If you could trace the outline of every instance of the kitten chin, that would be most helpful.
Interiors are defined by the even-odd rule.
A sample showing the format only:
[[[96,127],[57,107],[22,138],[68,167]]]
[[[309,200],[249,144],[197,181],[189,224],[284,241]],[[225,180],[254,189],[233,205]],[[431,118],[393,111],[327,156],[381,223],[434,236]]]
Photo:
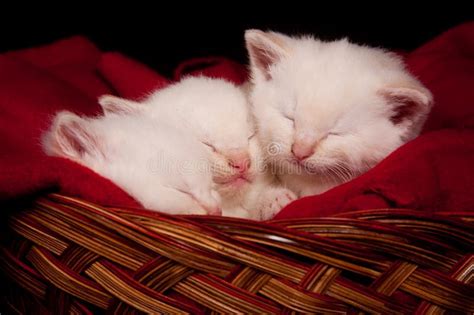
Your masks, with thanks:
[[[329,42],[320,41],[310,36],[292,37],[274,32],[264,32],[257,30],[249,30],[244,34],[250,60],[251,86],[249,96],[252,110],[257,122],[258,136],[264,148],[278,148],[263,151],[266,159],[271,162],[283,184],[295,191],[301,196],[321,193],[337,185],[350,180],[371,168],[400,146],[418,135],[432,106],[433,100],[431,93],[412,75],[406,70],[403,61],[396,55],[381,49],[353,44],[346,39]],[[298,165],[303,166],[303,172],[295,174]]]

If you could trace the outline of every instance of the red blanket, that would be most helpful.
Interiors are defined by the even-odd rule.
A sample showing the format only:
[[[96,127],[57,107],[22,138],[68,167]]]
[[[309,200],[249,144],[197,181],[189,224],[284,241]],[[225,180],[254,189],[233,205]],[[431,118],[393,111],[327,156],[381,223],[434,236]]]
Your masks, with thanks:
[[[40,134],[47,128],[52,116],[57,110],[66,109],[89,115],[101,112],[96,100],[100,94],[114,93],[124,97],[137,98],[156,88],[164,87],[169,81],[145,66],[118,53],[103,53],[83,37],[74,37],[46,46],[7,53],[0,56],[0,202],[46,191],[58,191],[106,205],[138,206],[137,202],[109,181],[83,167],[67,160],[44,156],[40,146]],[[406,56],[409,67],[434,94],[436,105],[426,125],[423,135],[397,150],[371,171],[322,195],[304,198],[290,205],[279,214],[278,218],[328,215],[339,211],[383,207],[404,207],[430,211],[470,211],[474,206],[474,23],[468,23],[448,31]],[[223,77],[241,83],[246,79],[245,69],[234,62],[220,58],[190,60],[177,68],[175,80],[188,71],[196,72],[196,65],[205,75]]]

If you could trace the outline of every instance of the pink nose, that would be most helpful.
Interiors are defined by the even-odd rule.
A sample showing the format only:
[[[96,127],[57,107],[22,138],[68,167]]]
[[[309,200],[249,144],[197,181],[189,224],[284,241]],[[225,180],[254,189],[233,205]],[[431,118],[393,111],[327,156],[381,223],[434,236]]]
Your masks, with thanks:
[[[230,155],[228,161],[229,166],[230,166],[242,173],[246,172],[249,168],[251,164],[251,161],[249,156],[248,153],[237,153]]]
[[[292,146],[292,153],[295,157],[297,160],[302,161],[307,158],[314,154],[314,147],[305,143],[295,142]]]

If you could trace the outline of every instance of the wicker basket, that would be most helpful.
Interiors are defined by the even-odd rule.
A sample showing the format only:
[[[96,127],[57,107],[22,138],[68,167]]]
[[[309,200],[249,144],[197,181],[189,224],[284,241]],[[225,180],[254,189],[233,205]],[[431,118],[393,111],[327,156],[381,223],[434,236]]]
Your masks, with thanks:
[[[230,218],[202,216],[171,216],[133,209],[104,208],[82,200],[54,194],[37,199],[30,207],[11,215],[8,226],[9,241],[2,246],[3,256],[1,267],[9,282],[1,311],[30,314],[54,313],[88,314],[106,312],[115,313],[323,313],[327,314],[366,313],[396,314],[400,313],[435,314],[474,311],[474,247],[474,215],[467,213],[428,215],[414,211],[391,209],[354,212],[330,218],[287,220],[262,223]]]

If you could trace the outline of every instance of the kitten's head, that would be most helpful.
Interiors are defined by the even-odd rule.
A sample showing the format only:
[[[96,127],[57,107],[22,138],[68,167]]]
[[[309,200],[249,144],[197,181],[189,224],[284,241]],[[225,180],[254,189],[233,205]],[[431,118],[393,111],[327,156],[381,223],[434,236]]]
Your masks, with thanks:
[[[104,96],[98,101],[103,105],[110,104],[110,111],[131,112],[127,108],[141,108],[151,117],[155,119],[164,119],[171,121],[197,138],[209,154],[213,172],[213,178],[221,193],[234,193],[238,191],[243,191],[256,176],[260,154],[254,124],[250,114],[248,102],[245,94],[236,85],[221,79],[215,79],[203,77],[188,77],[162,90],[157,91],[142,103],[137,103],[111,96]]]
[[[260,138],[266,158],[283,172],[300,172],[322,174],[337,182],[346,181],[370,168],[402,144],[418,135],[432,104],[432,95],[422,84],[406,71],[401,60],[396,56],[383,50],[356,45],[345,40],[322,42],[309,37],[295,38],[272,32],[248,30],[245,35],[246,43],[250,58],[250,67],[253,83],[251,101],[258,125]]]
[[[145,208],[175,214],[220,214],[218,194],[212,189],[212,178],[208,169],[206,153],[197,142],[181,134],[173,128],[164,124],[156,125],[146,118],[135,115],[110,115],[103,117],[90,119],[82,118],[72,113],[64,111],[56,114],[51,129],[43,136],[43,148],[47,154],[70,159],[91,169],[114,182],[139,201]]]

